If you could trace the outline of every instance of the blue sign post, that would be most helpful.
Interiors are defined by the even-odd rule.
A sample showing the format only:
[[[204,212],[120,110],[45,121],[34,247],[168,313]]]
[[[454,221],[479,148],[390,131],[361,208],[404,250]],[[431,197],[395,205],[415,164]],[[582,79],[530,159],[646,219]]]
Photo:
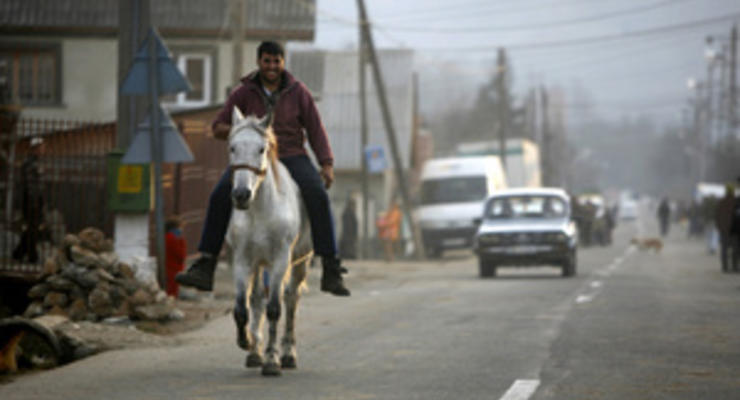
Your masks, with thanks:
[[[367,167],[369,173],[378,173],[382,172],[387,169],[388,166],[383,147],[379,145],[368,145],[365,149],[365,155]]]
[[[185,78],[173,62],[159,35],[154,28],[150,28],[148,36],[135,56],[134,62],[121,88],[121,93],[131,95],[150,95],[150,112],[146,122],[140,126],[140,131],[124,157],[125,162],[134,163],[151,162],[153,167],[155,190],[155,217],[158,278],[161,287],[166,287],[166,280],[164,264],[165,255],[164,240],[164,225],[161,162],[192,161],[192,155],[178,133],[173,141],[172,131],[175,127],[159,105],[159,96],[192,90]],[[171,159],[164,160],[163,142],[174,147]],[[170,140],[165,142],[161,134],[162,122],[164,122],[165,134]],[[148,142],[142,130],[148,131]],[[144,157],[145,150],[149,150],[148,157]]]

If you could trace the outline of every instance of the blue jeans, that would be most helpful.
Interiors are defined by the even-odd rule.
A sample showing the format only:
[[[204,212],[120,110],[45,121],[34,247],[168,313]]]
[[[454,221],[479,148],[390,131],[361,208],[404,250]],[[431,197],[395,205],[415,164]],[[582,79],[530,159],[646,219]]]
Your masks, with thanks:
[[[314,251],[318,255],[324,257],[335,257],[337,253],[333,216],[331,211],[328,194],[318,172],[307,155],[298,155],[279,159],[286,167],[299,187],[310,221]],[[231,192],[232,188],[230,171],[228,167],[211,193],[198,251],[217,256],[221,251],[230,219],[232,207]]]

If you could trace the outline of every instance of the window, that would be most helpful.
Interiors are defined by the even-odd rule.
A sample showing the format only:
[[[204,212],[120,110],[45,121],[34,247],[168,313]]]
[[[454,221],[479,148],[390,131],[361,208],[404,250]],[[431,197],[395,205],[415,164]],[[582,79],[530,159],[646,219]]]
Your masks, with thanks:
[[[28,46],[13,48],[0,46],[0,84],[6,85],[11,99],[24,105],[53,105],[61,102],[60,61],[59,46],[53,45],[49,46]]]
[[[492,199],[487,206],[485,214],[487,218],[498,219],[527,218],[563,218],[567,216],[568,212],[566,204],[561,198],[552,196],[506,196]]]
[[[174,106],[185,107],[201,107],[209,104],[212,97],[211,93],[212,89],[211,58],[210,54],[194,53],[183,53],[173,57],[182,73],[186,77],[192,88],[190,91],[166,96],[164,102]]]
[[[487,193],[486,178],[482,176],[478,177],[460,177],[440,179],[426,180],[422,183],[421,194],[421,204],[426,205],[446,203],[453,203],[472,202],[484,200]]]

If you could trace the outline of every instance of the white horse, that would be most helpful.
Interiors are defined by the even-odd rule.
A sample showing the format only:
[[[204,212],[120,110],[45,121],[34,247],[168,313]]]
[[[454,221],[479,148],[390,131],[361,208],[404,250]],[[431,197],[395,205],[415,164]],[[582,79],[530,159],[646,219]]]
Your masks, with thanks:
[[[234,106],[229,143],[233,209],[227,237],[229,245],[237,293],[234,316],[237,326],[237,344],[248,352],[246,367],[262,366],[262,375],[281,375],[281,368],[295,368],[297,358],[295,332],[295,318],[301,291],[305,285],[308,265],[313,255],[309,222],[299,189],[286,168],[277,158],[277,146],[268,115],[261,120],[253,116],[246,117]],[[286,315],[281,357],[276,346],[278,322],[281,314],[281,303],[285,305]],[[261,329],[266,310],[268,324],[268,337],[263,359]],[[264,286],[262,277],[265,271],[269,273],[269,289]],[[266,292],[269,298],[265,307]]]

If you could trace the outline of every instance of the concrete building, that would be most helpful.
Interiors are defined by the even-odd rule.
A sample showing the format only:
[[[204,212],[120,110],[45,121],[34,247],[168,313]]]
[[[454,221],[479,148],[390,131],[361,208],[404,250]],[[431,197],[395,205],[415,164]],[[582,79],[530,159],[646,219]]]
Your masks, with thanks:
[[[362,158],[364,153],[362,148],[359,85],[359,63],[357,51],[296,50],[289,54],[288,69],[307,85],[315,96],[321,116],[329,136],[335,159],[336,182],[330,193],[337,222],[347,200],[351,196],[357,201],[360,226],[364,223],[362,216]],[[404,170],[408,171],[411,164],[414,124],[413,91],[413,52],[409,50],[386,49],[378,51],[379,62],[384,80],[395,131],[397,143]],[[379,212],[385,209],[392,194],[394,178],[391,152],[384,125],[371,69],[368,64],[366,72],[368,145],[382,148],[387,166],[382,172],[369,173],[369,195],[370,237],[374,236],[375,229],[374,218]]]
[[[0,77],[10,83],[13,97],[23,106],[22,117],[82,120],[112,121],[116,119],[117,96],[119,0],[3,0],[0,5],[0,64],[5,75]],[[196,108],[223,102],[228,88],[232,86],[233,54],[229,18],[233,1],[227,0],[151,0],[152,23],[158,28],[173,56],[193,87],[193,92],[163,99],[163,103],[170,109]],[[264,39],[287,41],[312,41],[315,33],[315,0],[273,0],[269,1],[244,0],[245,31],[242,54],[245,72],[256,67],[256,46]]]

